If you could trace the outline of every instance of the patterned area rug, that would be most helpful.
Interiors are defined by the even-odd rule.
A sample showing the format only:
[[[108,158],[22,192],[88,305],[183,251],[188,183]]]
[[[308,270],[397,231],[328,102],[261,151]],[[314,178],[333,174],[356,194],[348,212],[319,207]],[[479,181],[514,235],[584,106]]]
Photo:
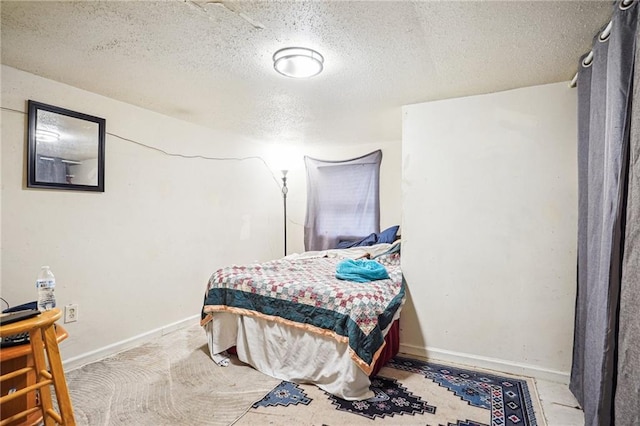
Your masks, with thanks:
[[[544,426],[545,422],[533,380],[523,377],[501,376],[491,373],[454,367],[397,356],[382,369],[378,376],[373,379],[371,388],[376,395],[367,401],[346,401],[329,394],[314,386],[282,382],[260,401],[254,404],[251,410],[238,421],[235,425],[281,424],[312,425],[346,425],[369,424],[455,426]]]

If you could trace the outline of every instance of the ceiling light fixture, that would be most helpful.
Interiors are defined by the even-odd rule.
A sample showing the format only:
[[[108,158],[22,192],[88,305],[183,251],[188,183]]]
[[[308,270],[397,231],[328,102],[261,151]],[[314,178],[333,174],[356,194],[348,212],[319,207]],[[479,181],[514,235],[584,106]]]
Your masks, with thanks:
[[[43,129],[37,129],[35,133],[37,141],[44,142],[54,142],[59,140],[60,138],[60,134],[54,131]]]
[[[273,54],[274,68],[277,72],[285,76],[295,78],[309,78],[319,74],[323,69],[324,58],[321,54],[314,50],[308,48],[296,47],[282,48]]]

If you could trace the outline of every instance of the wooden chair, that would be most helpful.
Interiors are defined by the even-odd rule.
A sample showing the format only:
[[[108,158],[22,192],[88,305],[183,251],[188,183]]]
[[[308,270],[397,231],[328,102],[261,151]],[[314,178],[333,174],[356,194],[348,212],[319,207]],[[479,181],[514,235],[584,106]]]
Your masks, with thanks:
[[[33,364],[7,372],[3,370],[0,378],[0,382],[11,380],[23,375],[35,377],[35,380],[21,380],[25,386],[10,393],[0,397],[0,405],[5,406],[8,402],[18,398],[24,398],[30,393],[34,393],[39,390],[39,404],[29,407],[0,421],[0,426],[15,424],[20,420],[29,421],[40,412],[45,425],[75,425],[75,419],[59,351],[54,324],[61,316],[60,309],[54,309],[42,313],[38,316],[0,327],[0,336],[4,337],[24,332],[28,332],[30,336],[30,354],[33,358]],[[50,386],[54,386],[59,413],[54,408]]]

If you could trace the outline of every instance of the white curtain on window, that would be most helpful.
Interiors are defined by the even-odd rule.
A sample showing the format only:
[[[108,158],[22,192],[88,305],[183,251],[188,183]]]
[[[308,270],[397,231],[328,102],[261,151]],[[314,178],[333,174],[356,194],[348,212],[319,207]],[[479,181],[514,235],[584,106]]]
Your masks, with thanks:
[[[378,150],[362,157],[343,161],[326,161],[305,157],[307,176],[307,209],[304,240],[306,251],[335,248],[340,240],[357,240],[380,230],[379,177],[382,152]]]

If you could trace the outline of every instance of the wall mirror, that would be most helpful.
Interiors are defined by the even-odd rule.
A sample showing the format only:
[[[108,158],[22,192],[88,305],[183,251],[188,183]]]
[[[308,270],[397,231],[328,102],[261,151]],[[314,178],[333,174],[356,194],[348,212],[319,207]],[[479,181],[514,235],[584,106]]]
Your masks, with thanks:
[[[105,119],[30,100],[28,104],[28,161],[27,186],[34,188],[48,188],[104,192],[104,158],[105,136]]]

